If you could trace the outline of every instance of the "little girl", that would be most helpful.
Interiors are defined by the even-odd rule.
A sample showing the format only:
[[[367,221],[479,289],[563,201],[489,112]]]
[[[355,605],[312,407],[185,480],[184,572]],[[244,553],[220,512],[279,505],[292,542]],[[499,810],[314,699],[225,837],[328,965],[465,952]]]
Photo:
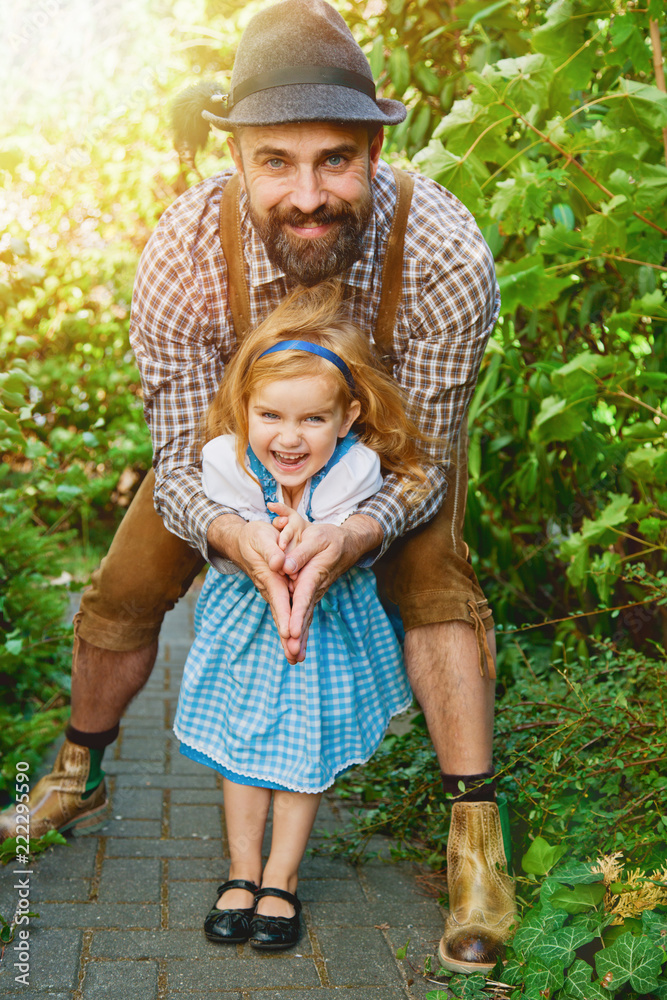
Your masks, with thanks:
[[[396,635],[378,599],[373,571],[355,566],[338,578],[315,609],[304,662],[288,663],[269,607],[249,578],[233,564],[213,557],[195,613],[196,640],[187,659],[174,726],[183,753],[223,774],[225,816],[231,860],[229,876],[205,922],[206,937],[217,942],[245,942],[259,949],[287,948],[298,941],[300,902],[295,894],[298,872],[322,793],[342,771],[368,760],[379,745],[391,717],[410,706],[411,696]],[[239,346],[209,410],[202,459],[204,490],[210,498],[237,510],[244,519],[272,522],[282,550],[294,548],[309,522],[343,523],[360,502],[382,487],[381,468],[402,476],[409,499],[419,500],[427,487],[420,464],[422,436],[404,410],[399,389],[375,360],[367,338],[340,314],[339,296],[332,285],[294,292]],[[262,870],[262,842],[272,796],[273,820],[270,854]]]

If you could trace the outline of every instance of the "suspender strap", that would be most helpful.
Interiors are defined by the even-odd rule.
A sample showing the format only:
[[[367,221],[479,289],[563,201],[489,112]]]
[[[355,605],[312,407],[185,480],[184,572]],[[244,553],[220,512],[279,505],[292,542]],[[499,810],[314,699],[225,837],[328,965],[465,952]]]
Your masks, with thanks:
[[[374,338],[385,363],[390,366],[393,359],[393,334],[398,306],[401,295],[405,233],[414,186],[414,176],[392,166],[396,184],[397,195],[395,209],[387,244],[382,274],[381,296]],[[250,303],[244,263],[240,231],[239,177],[236,173],[226,185],[222,194],[220,208],[220,239],[227,263],[229,284],[229,302],[236,336],[239,341],[250,329]]]
[[[250,329],[250,302],[245,270],[240,228],[240,210],[239,203],[240,183],[238,174],[234,174],[224,188],[221,199],[219,224],[220,236],[223,252],[227,262],[228,274],[229,303],[236,337],[239,342]]]
[[[401,297],[405,234],[414,187],[414,176],[400,169],[392,167],[396,183],[396,204],[390,232],[388,237],[382,273],[381,297],[374,336],[375,341],[385,365],[390,368],[393,361],[393,336],[398,307]]]

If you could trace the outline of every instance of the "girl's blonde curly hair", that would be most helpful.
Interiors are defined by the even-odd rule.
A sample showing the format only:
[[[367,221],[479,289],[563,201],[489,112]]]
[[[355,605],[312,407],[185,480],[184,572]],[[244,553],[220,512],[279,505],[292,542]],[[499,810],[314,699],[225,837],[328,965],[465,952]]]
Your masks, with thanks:
[[[418,502],[429,492],[430,487],[423,466],[434,464],[424,448],[428,440],[407,412],[406,401],[400,388],[381,366],[366,335],[343,314],[340,286],[333,282],[324,282],[312,288],[299,288],[289,294],[257,329],[246,336],[229,364],[205,418],[205,440],[227,433],[235,434],[238,462],[245,469],[245,456],[248,445],[248,407],[251,396],[264,385],[278,380],[326,375],[336,383],[341,406],[346,410],[354,399],[361,405],[360,414],[353,427],[361,442],[379,455],[383,471],[399,475],[411,501]],[[288,339],[304,340],[330,349],[343,360],[352,374],[354,390],[349,387],[344,375],[331,361],[304,351],[284,350],[261,358],[262,353],[280,341]]]

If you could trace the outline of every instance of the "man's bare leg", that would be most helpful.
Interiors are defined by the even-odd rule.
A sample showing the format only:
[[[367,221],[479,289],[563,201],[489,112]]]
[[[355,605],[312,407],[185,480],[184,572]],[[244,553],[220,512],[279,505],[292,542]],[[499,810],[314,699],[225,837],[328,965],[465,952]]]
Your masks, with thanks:
[[[71,725],[83,732],[102,732],[110,729],[118,723],[128,705],[149,679],[157,655],[158,643],[156,639],[150,646],[135,651],[118,651],[101,649],[78,637],[73,664],[72,683]]]
[[[71,719],[66,738],[50,773],[40,780],[31,790],[28,803],[31,835],[36,838],[53,828],[61,830],[91,830],[104,823],[108,807],[106,789],[100,765],[104,745],[116,737],[115,728],[127,706],[148,680],[157,655],[157,640],[145,649],[121,652],[102,649],[77,638],[73,663]],[[0,815],[0,841],[16,835],[20,820],[14,806]]]
[[[475,630],[464,622],[454,621],[415,628],[407,633],[405,647],[406,662],[414,693],[422,707],[443,775],[463,777],[483,774],[492,771],[492,746],[495,682],[479,670],[479,652]],[[494,966],[511,931],[516,911],[513,882],[506,873],[506,862],[499,814],[495,801],[462,801],[454,804],[447,848],[447,870],[449,897],[449,912],[439,948],[439,960],[449,969],[460,973],[487,972]],[[490,649],[495,661],[495,640],[493,634],[487,633]]]
[[[441,771],[450,774],[479,774],[491,770],[495,681],[480,674],[477,638],[473,628],[460,620],[421,626],[407,631],[405,643],[405,657],[409,679],[416,698],[422,708]],[[490,632],[486,634],[495,660],[495,636]]]

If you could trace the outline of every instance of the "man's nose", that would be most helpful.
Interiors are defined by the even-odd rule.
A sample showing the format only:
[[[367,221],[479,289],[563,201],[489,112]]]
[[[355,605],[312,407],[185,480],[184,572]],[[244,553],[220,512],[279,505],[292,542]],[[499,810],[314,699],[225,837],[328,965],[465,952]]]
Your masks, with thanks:
[[[304,214],[311,214],[327,202],[327,194],[323,188],[316,171],[311,167],[302,167],[297,171],[295,176],[294,187],[291,193],[291,199],[292,205]]]

